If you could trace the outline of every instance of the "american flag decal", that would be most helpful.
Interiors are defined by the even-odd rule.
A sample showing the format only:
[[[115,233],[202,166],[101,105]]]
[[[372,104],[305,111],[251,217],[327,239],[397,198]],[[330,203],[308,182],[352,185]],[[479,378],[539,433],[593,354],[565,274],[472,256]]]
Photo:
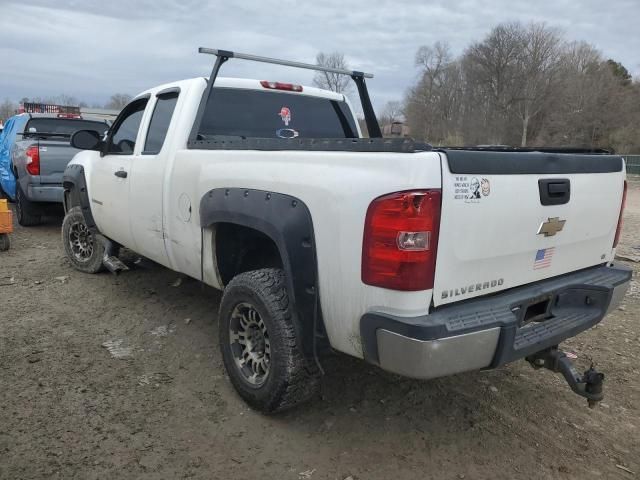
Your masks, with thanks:
[[[555,247],[549,247],[551,248],[542,249],[538,250],[535,257],[533,268],[535,270],[550,267],[552,259],[554,253]]]

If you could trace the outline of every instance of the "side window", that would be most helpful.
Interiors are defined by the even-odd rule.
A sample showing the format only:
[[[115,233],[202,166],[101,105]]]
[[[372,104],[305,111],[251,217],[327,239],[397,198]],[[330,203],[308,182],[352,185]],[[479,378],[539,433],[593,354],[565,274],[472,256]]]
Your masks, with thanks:
[[[140,99],[129,104],[123,111],[115,123],[112,130],[109,135],[109,142],[107,148],[107,154],[120,154],[125,155],[133,153],[139,128],[148,99]]]
[[[176,105],[179,93],[176,92],[169,93],[158,95],[154,111],[149,126],[145,143],[144,149],[142,153],[146,155],[157,154],[161,151]]]

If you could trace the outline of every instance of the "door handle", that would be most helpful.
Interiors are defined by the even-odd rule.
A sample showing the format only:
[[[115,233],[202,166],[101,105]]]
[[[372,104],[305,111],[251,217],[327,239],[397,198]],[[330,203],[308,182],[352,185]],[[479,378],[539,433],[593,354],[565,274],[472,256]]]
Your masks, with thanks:
[[[114,175],[117,177],[122,178],[127,178],[127,172],[123,170],[119,170],[115,172],[114,171]]]
[[[548,186],[548,192],[550,196],[562,196],[567,194],[569,190],[569,183],[549,183]]]
[[[538,179],[540,199],[542,205],[560,205],[567,204],[570,199],[570,179]]]

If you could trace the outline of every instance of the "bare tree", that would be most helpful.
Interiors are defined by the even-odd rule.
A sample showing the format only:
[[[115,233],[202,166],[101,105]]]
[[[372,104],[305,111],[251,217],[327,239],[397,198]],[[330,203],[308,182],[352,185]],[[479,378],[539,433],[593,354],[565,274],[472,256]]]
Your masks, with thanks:
[[[317,71],[312,82],[316,87],[330,90],[339,93],[348,94],[351,89],[351,80],[349,76],[334,73]],[[316,64],[319,65],[332,68],[348,70],[349,69],[343,53],[337,52],[327,53],[321,52],[316,55]]]
[[[384,125],[393,124],[391,123],[403,121],[404,115],[402,102],[398,101],[388,101],[383,108],[382,113],[380,119],[380,123]]]
[[[493,29],[483,41],[472,45],[466,51],[464,61],[465,77],[475,102],[480,105],[483,116],[476,121],[486,127],[486,132],[490,135],[487,139],[489,143],[501,144],[505,143],[509,134],[510,114],[516,92],[517,62],[522,50],[523,38],[522,26],[518,23],[500,24]]]
[[[633,80],[625,66],[612,59],[606,60],[593,46],[583,42],[566,43],[560,32],[541,23],[527,24],[509,23],[497,25],[484,39],[473,43],[456,59],[445,44],[440,43],[419,48],[416,55],[416,64],[419,69],[418,79],[404,97],[404,115],[413,135],[434,143],[454,145],[469,144],[496,144],[523,145],[538,144],[614,148],[620,152],[640,151],[640,83]]]
[[[0,105],[0,122],[4,122],[8,118],[14,115],[18,107],[16,104],[8,99],[5,99]]]
[[[547,142],[589,147],[599,147],[616,146],[617,141],[629,146],[628,136],[615,134],[616,130],[630,131],[627,127],[637,124],[640,107],[636,89],[622,84],[609,65],[595,48],[583,42],[569,44],[562,57],[561,81],[554,102],[553,108],[549,108],[546,120],[541,129],[542,139]]]
[[[561,47],[561,40],[558,31],[547,27],[543,24],[531,23],[522,36],[521,50],[517,60],[517,73],[515,102],[517,106],[517,113],[521,121],[521,146],[527,146],[529,128],[531,119],[540,113],[552,96],[556,84],[559,80],[558,75],[560,69]]]
[[[460,64],[453,57],[448,44],[437,42],[432,46],[421,46],[417,52],[415,61],[420,70],[420,76],[416,86],[410,89],[405,99],[405,112],[413,133],[427,140],[441,143],[458,136],[458,125],[461,88],[460,79]]]
[[[86,104],[84,102],[80,102],[75,96],[65,94],[61,94],[52,98],[52,103],[65,106],[80,106],[80,103]]]
[[[105,109],[120,110],[126,106],[130,102],[132,98],[129,94],[117,93],[111,96],[109,102],[106,103],[104,107]]]

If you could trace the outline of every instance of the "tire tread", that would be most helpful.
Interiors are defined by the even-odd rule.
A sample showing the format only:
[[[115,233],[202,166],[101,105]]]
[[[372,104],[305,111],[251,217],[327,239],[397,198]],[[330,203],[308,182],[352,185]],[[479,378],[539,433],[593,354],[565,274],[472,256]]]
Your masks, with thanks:
[[[17,217],[18,223],[22,226],[35,226],[42,223],[42,218],[41,214],[34,213],[37,209],[34,203],[29,201],[25,196],[19,184],[16,187],[16,203],[20,202],[20,206],[17,212]]]
[[[103,262],[104,246],[94,238],[94,252],[92,257],[89,262],[83,263],[79,262],[74,258],[72,253],[69,249],[67,238],[69,227],[74,220],[80,220],[84,223],[84,217],[81,208],[77,206],[70,209],[66,214],[64,218],[61,231],[64,250],[69,261],[70,261],[74,268],[85,273],[94,274],[104,270]]]
[[[225,365],[230,375],[232,382],[243,398],[264,413],[276,413],[292,408],[312,398],[318,392],[320,375],[316,365],[303,355],[300,349],[294,323],[294,317],[286,287],[286,278],[282,269],[268,268],[242,273],[236,276],[226,287],[220,309],[220,337],[222,350],[226,348],[225,341],[226,337],[223,330],[228,328],[228,324],[222,316],[223,312],[232,308],[229,302],[233,300],[234,293],[240,290],[248,289],[258,296],[272,315],[272,324],[269,332],[270,338],[278,337],[286,354],[284,372],[269,372],[279,377],[275,383],[275,387],[266,399],[259,401],[253,396],[247,395],[242,385],[242,380],[234,378],[235,372],[229,372],[235,366],[229,365],[225,357]]]

